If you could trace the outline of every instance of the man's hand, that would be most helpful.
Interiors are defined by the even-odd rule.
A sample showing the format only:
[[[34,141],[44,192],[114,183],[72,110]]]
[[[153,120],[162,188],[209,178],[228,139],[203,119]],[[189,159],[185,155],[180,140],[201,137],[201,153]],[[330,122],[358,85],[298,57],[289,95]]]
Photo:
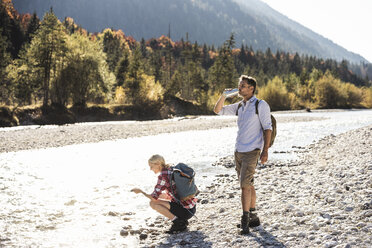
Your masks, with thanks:
[[[268,158],[268,151],[267,150],[263,150],[260,156],[260,157],[261,164],[265,164],[263,163],[267,162]]]
[[[144,192],[140,189],[138,188],[134,188],[130,191],[135,193],[137,193],[135,194],[142,193]]]
[[[225,98],[227,97],[227,93],[233,89],[231,88],[228,88],[224,89],[224,90],[222,94]]]
[[[214,111],[217,115],[220,112],[224,105],[224,102],[226,98],[226,95],[225,94],[221,94],[221,95],[214,107]]]

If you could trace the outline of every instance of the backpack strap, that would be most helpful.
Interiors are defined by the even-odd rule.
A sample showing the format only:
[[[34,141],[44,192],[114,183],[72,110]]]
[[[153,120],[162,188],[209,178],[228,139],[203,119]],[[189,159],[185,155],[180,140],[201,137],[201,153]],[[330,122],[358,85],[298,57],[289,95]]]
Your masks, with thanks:
[[[169,175],[169,182],[172,195],[176,198],[176,196],[173,190],[173,187],[172,182],[174,177],[173,173],[174,175],[174,166],[170,166],[169,168],[171,169],[171,173]]]
[[[257,99],[255,103],[255,106],[256,114],[259,115],[258,108],[259,102],[262,100]],[[259,121],[261,125],[262,130],[264,131],[260,118],[259,117]]]
[[[238,111],[241,106],[242,106],[242,102],[241,101],[238,105],[238,107],[236,111],[236,116],[238,116]]]
[[[258,111],[258,105],[260,101],[258,98],[255,103],[256,114],[258,115],[259,114]],[[242,106],[242,102],[240,102],[236,111],[236,116],[238,116],[238,111],[241,106]]]
[[[258,110],[258,105],[260,101],[258,98],[255,103],[256,114],[259,115]]]

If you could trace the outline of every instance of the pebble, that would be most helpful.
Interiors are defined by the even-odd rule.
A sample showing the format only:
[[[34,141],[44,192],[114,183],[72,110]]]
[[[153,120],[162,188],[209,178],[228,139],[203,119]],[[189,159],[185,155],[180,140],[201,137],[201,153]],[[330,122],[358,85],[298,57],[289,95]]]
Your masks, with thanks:
[[[346,211],[348,212],[353,211],[354,208],[352,207],[346,207],[345,210]]]
[[[129,233],[132,235],[139,234],[142,232],[139,230],[130,230]]]
[[[119,213],[111,211],[108,211],[110,212],[106,215],[113,216],[118,216],[119,214]]]
[[[363,222],[359,222],[356,226],[359,228],[365,227],[367,224]]]
[[[330,241],[332,242],[328,242],[323,246],[326,248],[334,247],[338,245],[338,242],[336,241]]]
[[[143,233],[141,233],[139,237],[141,241],[142,240],[147,239],[148,235]]]
[[[122,229],[120,232],[120,235],[122,236],[126,236],[130,233],[126,230]]]

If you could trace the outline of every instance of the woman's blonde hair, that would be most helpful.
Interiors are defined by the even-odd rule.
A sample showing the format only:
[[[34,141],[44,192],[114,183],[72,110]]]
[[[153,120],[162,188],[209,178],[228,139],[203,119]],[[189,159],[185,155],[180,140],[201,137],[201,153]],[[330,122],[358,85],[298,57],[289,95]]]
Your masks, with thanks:
[[[149,159],[148,162],[152,164],[159,164],[164,168],[169,168],[169,165],[165,163],[165,161],[163,157],[161,155],[155,154],[156,155],[152,155]]]

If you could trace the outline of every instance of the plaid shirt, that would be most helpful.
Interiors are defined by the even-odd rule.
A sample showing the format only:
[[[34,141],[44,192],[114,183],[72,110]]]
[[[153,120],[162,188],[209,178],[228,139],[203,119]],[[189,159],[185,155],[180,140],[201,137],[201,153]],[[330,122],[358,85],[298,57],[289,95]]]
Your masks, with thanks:
[[[170,187],[170,183],[169,179],[172,172],[172,168],[164,168],[160,173],[159,177],[158,175],[158,180],[153,192],[151,195],[156,201],[162,193],[165,193],[171,197],[171,201],[177,203],[176,197],[172,194],[172,191]],[[183,207],[188,209],[192,208],[196,205],[197,199],[193,198],[186,201],[180,201],[183,206]],[[176,195],[177,194],[174,180],[172,183],[173,193],[174,191]]]

